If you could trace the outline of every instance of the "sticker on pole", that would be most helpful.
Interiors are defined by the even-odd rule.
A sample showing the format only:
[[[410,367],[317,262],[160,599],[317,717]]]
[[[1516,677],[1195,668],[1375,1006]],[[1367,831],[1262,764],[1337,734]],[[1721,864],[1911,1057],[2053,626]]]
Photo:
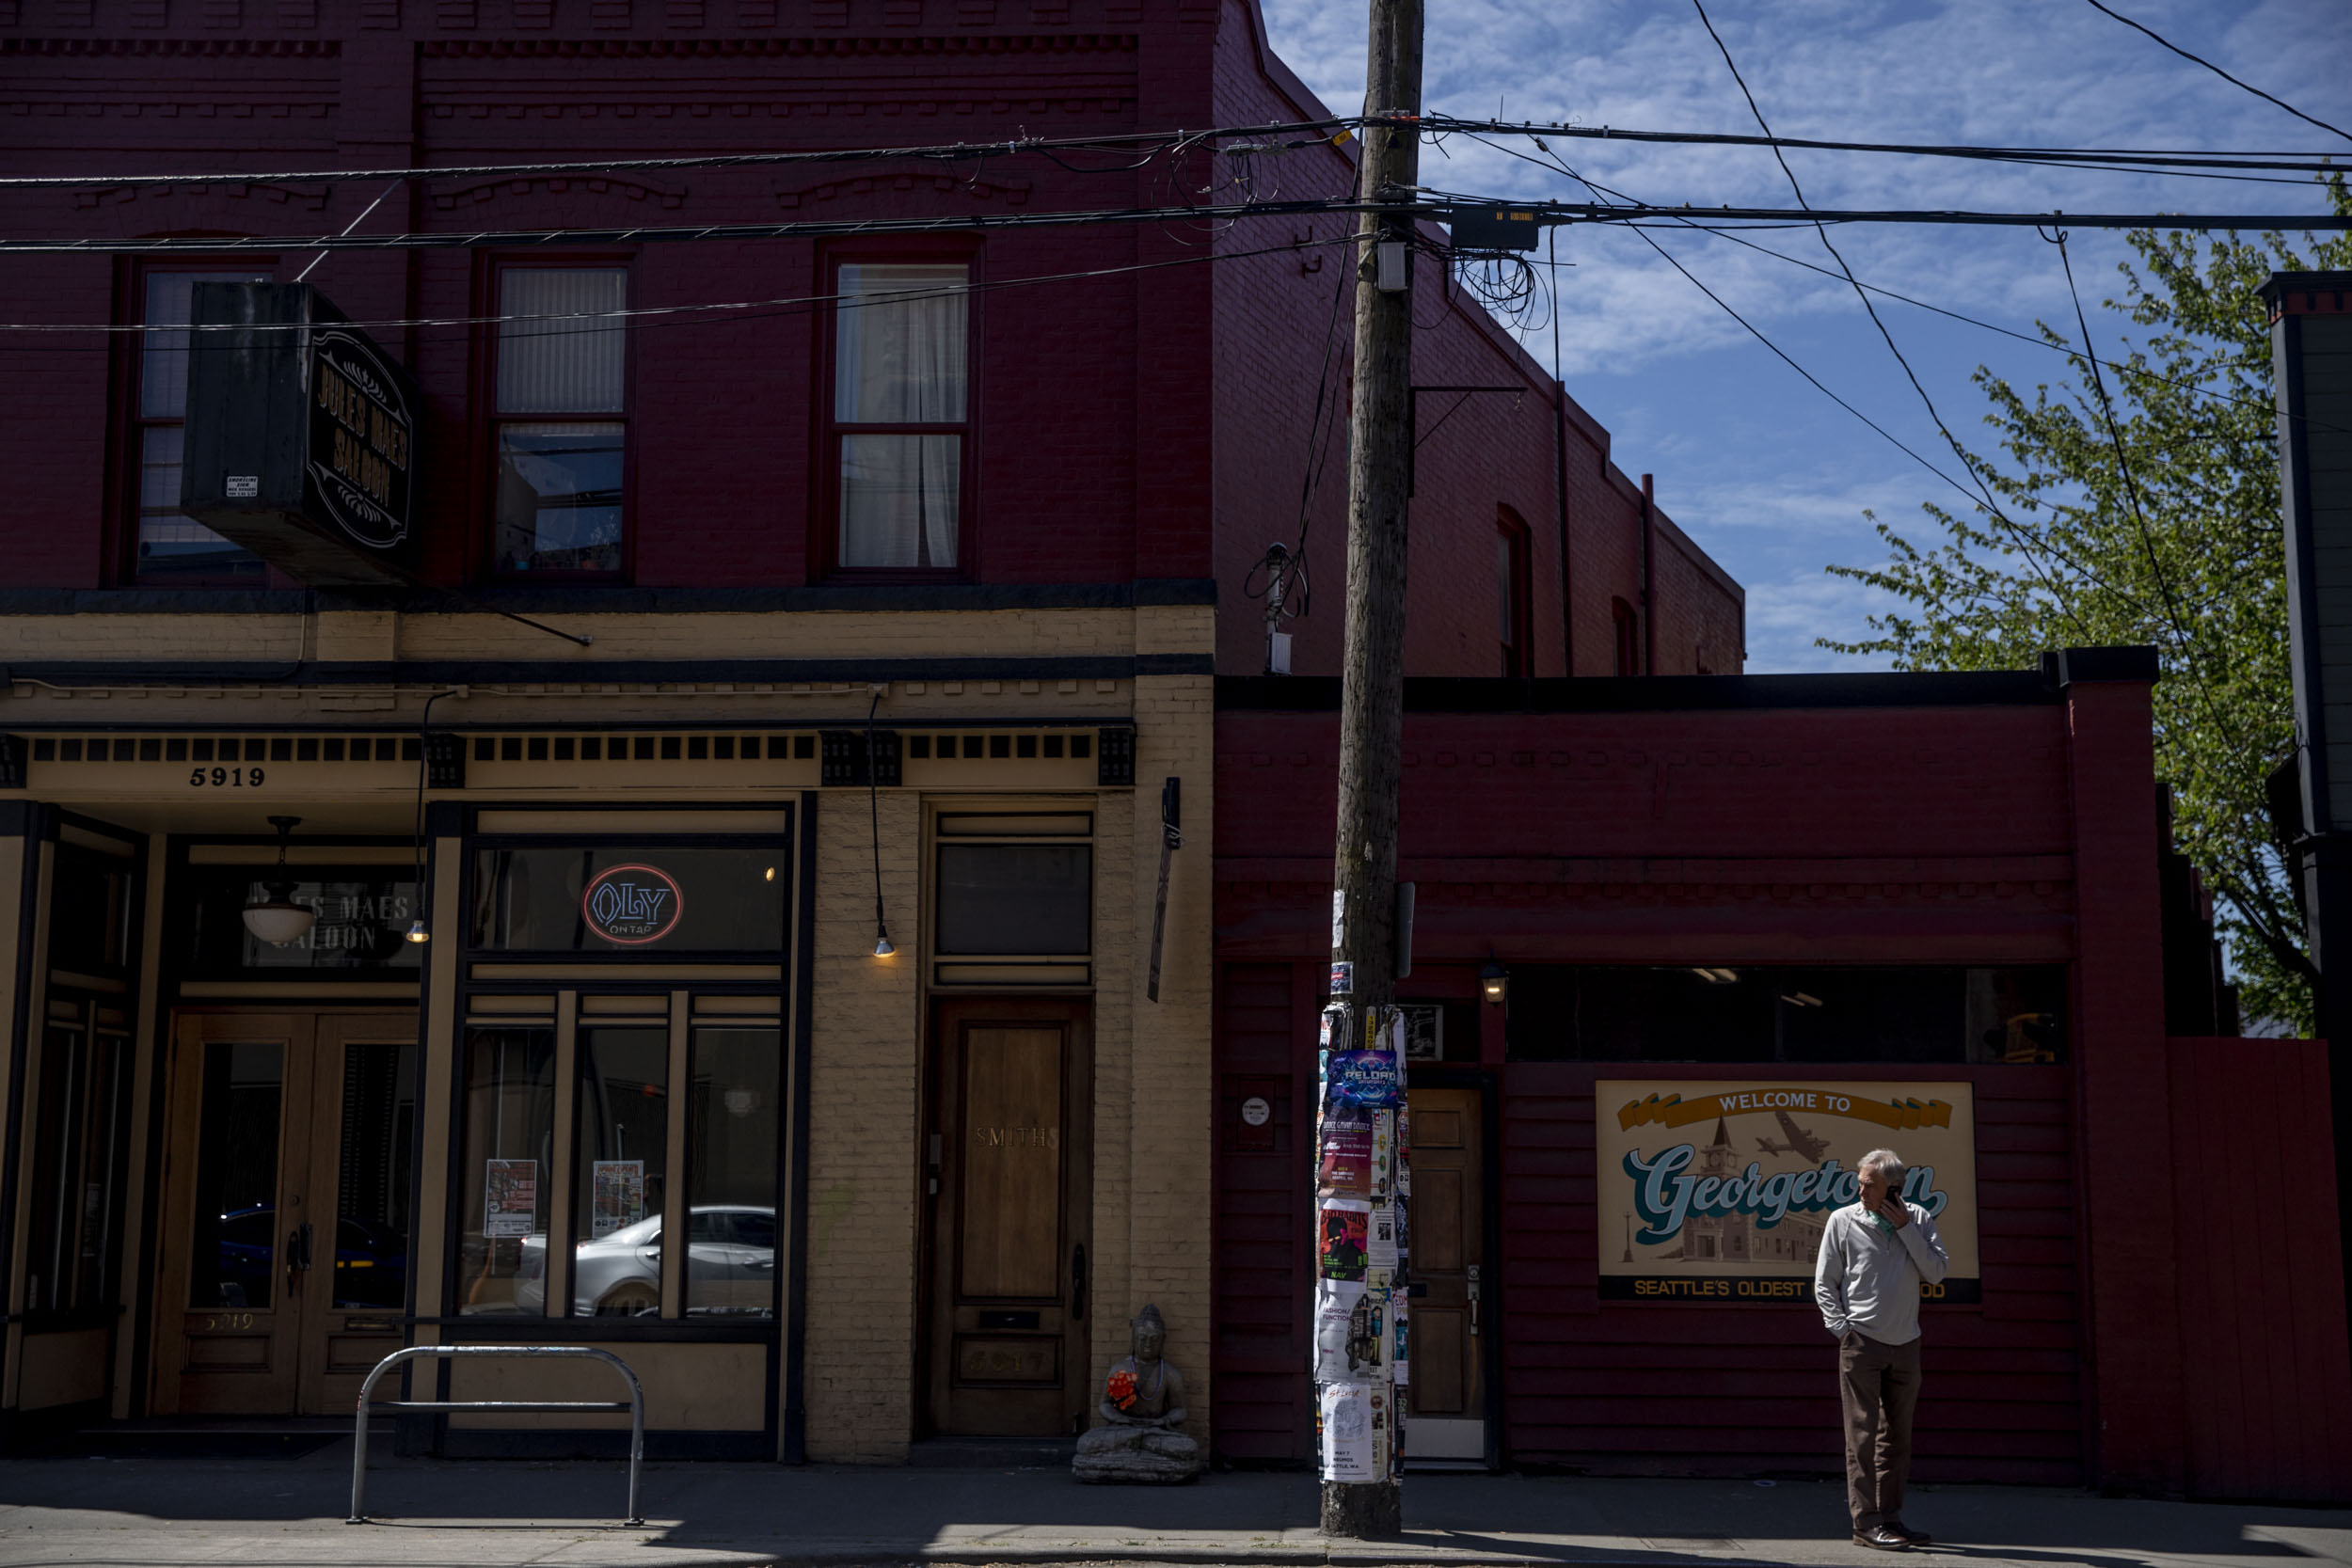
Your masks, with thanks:
[[[1379,1109],[1395,1107],[1398,1098],[1397,1058],[1390,1051],[1338,1051],[1328,1054],[1327,1101],[1333,1105]]]

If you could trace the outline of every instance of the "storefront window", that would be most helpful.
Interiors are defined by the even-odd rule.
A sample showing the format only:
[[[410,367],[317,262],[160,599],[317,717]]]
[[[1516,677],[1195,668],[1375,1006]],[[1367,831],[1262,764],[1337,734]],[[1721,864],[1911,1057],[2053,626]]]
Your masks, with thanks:
[[[475,854],[471,942],[477,949],[501,951],[627,953],[775,953],[783,947],[787,879],[780,850],[759,848],[619,847],[481,849]]]
[[[136,904],[136,874],[130,860],[103,854],[74,845],[57,845],[53,885],[50,961],[53,967],[85,974],[112,976],[126,974],[130,957],[133,913]]]
[[[40,1076],[27,1275],[28,1311],[88,1311],[103,1308],[109,1299],[128,1123],[127,1083],[128,1040],[119,1034],[52,1027],[45,1042]]]
[[[776,1192],[782,1047],[780,1030],[771,1027],[698,1028],[692,1037],[688,1178],[690,1247],[685,1307],[689,1314],[769,1315],[774,1311],[777,1242]]]
[[[284,976],[286,971],[418,970],[423,947],[405,940],[418,909],[413,877],[305,868],[304,879],[284,883],[262,879],[259,866],[202,867],[189,929],[192,972],[211,977],[246,974]],[[271,889],[283,886],[290,899],[317,912],[315,924],[298,939],[282,946],[262,942],[246,927],[241,913],[248,903],[277,895]]]
[[[1757,1062],[1943,1064],[2051,1063],[2066,1060],[2065,973],[2061,966],[1983,968],[1888,966],[1826,968],[1733,965],[1700,967],[1515,966],[1509,977],[1507,1037],[1509,1059],[1522,1061]]]
[[[411,1154],[414,1125],[414,1044],[395,1041],[352,1040],[345,1047],[333,1292],[336,1307],[400,1309],[406,1301]]]
[[[548,1180],[554,1170],[555,1037],[547,1027],[473,1027],[466,1032],[457,1309],[461,1314],[543,1314],[546,1310]]]
[[[582,1316],[653,1316],[660,1312],[664,1205],[669,1142],[669,1034],[665,1027],[630,1026],[584,1028],[578,1037],[574,1311]]]
[[[1082,955],[1091,952],[1091,848],[1084,845],[1027,844],[942,844],[938,849],[937,907],[937,952],[956,956]]]
[[[198,1160],[188,1307],[197,1309],[266,1309],[272,1305],[278,1226],[276,1209],[283,1094],[284,1053],[278,1041],[215,1041],[204,1045]]]

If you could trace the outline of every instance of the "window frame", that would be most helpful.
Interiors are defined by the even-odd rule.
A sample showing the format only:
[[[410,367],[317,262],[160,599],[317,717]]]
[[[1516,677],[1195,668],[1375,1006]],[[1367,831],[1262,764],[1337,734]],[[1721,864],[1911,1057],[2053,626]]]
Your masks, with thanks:
[[[1645,673],[1641,667],[1640,614],[1628,600],[1619,596],[1612,598],[1613,675],[1631,676]]]
[[[113,440],[107,478],[114,493],[106,498],[105,515],[111,521],[114,537],[105,554],[115,586],[144,589],[260,589],[284,586],[284,579],[269,562],[256,556],[261,570],[228,573],[141,573],[139,562],[144,435],[149,428],[185,425],[184,413],[178,420],[150,420],[142,412],[147,341],[143,330],[117,333]],[[254,257],[246,268],[223,263],[239,258],[174,261],[126,259],[119,278],[117,320],[129,326],[145,327],[150,279],[159,275],[244,273],[273,278],[279,261],[276,256]]]
[[[815,366],[811,382],[812,451],[811,574],[819,580],[848,583],[951,583],[977,578],[980,410],[984,396],[982,364],[983,251],[975,241],[952,238],[878,245],[846,245],[820,249],[817,274],[826,304],[815,340]],[[958,424],[846,424],[836,419],[840,273],[845,264],[963,264],[967,270],[964,419]],[[840,441],[845,435],[956,435],[961,439],[955,565],[948,567],[850,567],[841,564]]]
[[[637,342],[633,329],[624,329],[620,411],[612,413],[505,416],[497,401],[501,354],[503,278],[510,270],[617,270],[623,275],[623,309],[634,308],[638,302],[637,252],[617,251],[493,252],[482,256],[476,284],[477,316],[485,319],[476,343],[469,437],[473,440],[478,541],[473,553],[485,579],[502,585],[532,583],[571,586],[625,586],[634,582],[637,555],[638,420],[635,417]],[[607,424],[622,425],[621,528],[619,566],[611,571],[506,569],[500,562],[498,495],[500,464],[499,431],[507,422]]]
[[[1507,567],[1500,574],[1499,594],[1506,596],[1513,632],[1511,641],[1500,643],[1502,673],[1505,678],[1529,678],[1534,674],[1532,578],[1532,537],[1526,523],[1507,505],[1497,506],[1497,534],[1500,546],[1508,551]]]

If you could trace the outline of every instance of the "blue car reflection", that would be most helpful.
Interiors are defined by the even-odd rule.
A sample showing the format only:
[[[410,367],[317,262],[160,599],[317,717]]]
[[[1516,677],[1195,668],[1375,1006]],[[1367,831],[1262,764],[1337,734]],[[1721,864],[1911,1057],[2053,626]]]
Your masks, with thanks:
[[[333,1307],[397,1309],[405,1306],[406,1236],[391,1227],[345,1216],[338,1221],[333,1260]],[[220,1218],[218,1251],[219,1306],[232,1308],[266,1305],[272,1300],[273,1273],[283,1240],[273,1207],[256,1206],[230,1212]],[[313,1255],[312,1267],[322,1261]]]

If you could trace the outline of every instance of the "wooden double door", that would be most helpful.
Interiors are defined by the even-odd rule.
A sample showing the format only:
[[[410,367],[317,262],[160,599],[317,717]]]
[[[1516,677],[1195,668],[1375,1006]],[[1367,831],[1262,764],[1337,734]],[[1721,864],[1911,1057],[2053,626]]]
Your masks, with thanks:
[[[1082,1428],[1091,1408],[1088,1322],[1093,1311],[1089,1258],[1091,1058],[1090,1008],[1083,1001],[990,999],[941,1002],[934,1016],[927,1184],[930,1203],[925,1399],[930,1431],[946,1436],[1065,1437]]]
[[[410,1167],[414,1141],[415,1012],[262,1011],[182,1013],[175,1019],[169,1062],[151,1407],[158,1415],[345,1415],[367,1370],[401,1344],[413,1245]]]

